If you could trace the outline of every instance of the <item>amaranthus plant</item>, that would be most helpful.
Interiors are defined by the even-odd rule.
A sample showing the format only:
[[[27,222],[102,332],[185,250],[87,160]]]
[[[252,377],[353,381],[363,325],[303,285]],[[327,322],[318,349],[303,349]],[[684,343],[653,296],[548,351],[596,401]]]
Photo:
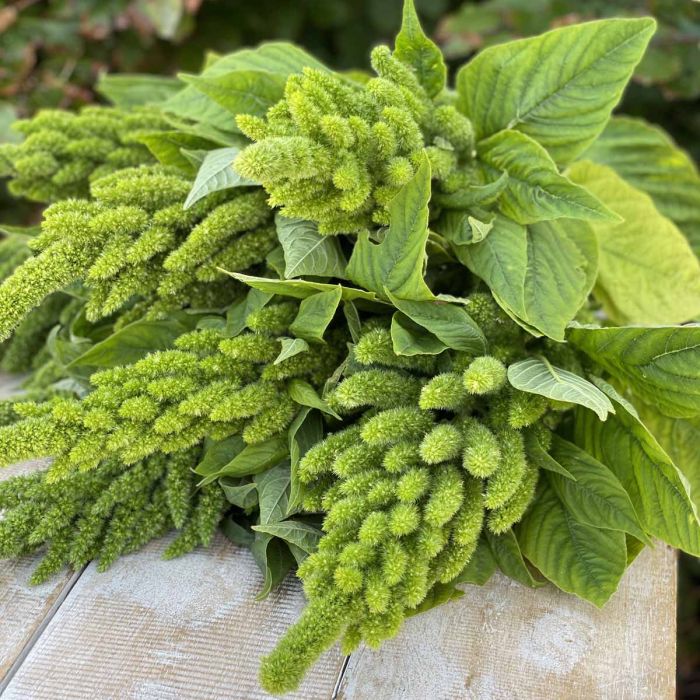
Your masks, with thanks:
[[[8,555],[50,542],[47,572],[97,556],[105,563],[172,527],[183,528],[171,554],[208,542],[218,521],[232,540],[250,546],[271,589],[296,562],[310,605],[262,666],[261,680],[267,691],[281,693],[295,688],[321,652],[339,640],[348,654],[362,642],[374,647],[399,631],[404,618],[461,595],[456,583],[485,581],[497,568],[526,586],[542,585],[543,579],[600,607],[610,598],[635,555],[655,538],[700,555],[696,458],[692,440],[700,415],[700,299],[700,265],[691,245],[699,241],[700,179],[692,163],[661,131],[641,121],[610,116],[655,29],[652,19],[610,20],[565,27],[535,38],[488,48],[460,70],[451,86],[440,51],[423,33],[410,0],[394,47],[373,50],[374,76],[336,73],[296,47],[279,43],[212,59],[200,76],[183,76],[183,89],[157,107],[175,129],[147,141],[159,165],[142,164],[91,181],[89,198],[60,200],[48,208],[33,251],[0,286],[0,336],[8,337],[31,309],[46,310],[51,295],[70,290],[85,306],[70,323],[61,317],[49,340],[52,362],[35,374],[34,397],[1,405],[0,463],[51,455],[47,473],[10,482],[2,532]],[[168,487],[170,462],[193,467],[200,482],[178,481],[177,499]]]

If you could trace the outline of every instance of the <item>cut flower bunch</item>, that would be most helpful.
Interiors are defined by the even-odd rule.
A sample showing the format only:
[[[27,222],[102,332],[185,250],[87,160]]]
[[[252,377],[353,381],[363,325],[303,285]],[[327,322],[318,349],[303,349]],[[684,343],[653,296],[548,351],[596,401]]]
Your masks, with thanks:
[[[180,76],[181,90],[150,104],[140,76],[102,79],[101,92],[115,103],[73,114],[50,110],[18,125],[26,140],[0,149],[0,165],[13,193],[48,204],[39,228],[4,227],[0,251],[0,352],[7,371],[31,371],[23,392],[0,402],[0,464],[51,456],[47,469],[0,482],[0,557],[46,550],[32,580],[97,559],[101,568],[174,529],[168,558],[210,543],[218,527],[234,542],[250,548],[264,575],[263,596],[295,568],[309,605],[261,666],[261,684],[273,694],[294,690],[323,651],[339,641],[347,654],[363,643],[375,648],[399,631],[406,618],[463,595],[460,583],[484,584],[496,570],[531,588],[549,582],[600,607],[613,595],[628,565],[654,539],[700,556],[698,435],[700,423],[700,179],[693,163],[662,131],[642,120],[610,116],[655,29],[653,19],[615,19],[570,26],[536,37],[488,48],[459,70],[452,85],[439,49],[424,35],[411,0],[406,1],[396,45],[372,50],[373,73],[336,73],[293,44],[272,43],[208,59],[201,74]]]

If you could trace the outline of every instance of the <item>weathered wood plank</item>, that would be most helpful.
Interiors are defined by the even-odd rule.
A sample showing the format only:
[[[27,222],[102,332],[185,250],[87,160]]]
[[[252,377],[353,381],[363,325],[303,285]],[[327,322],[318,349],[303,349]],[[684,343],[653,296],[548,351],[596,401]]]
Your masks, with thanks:
[[[45,630],[3,694],[3,700],[47,700],[79,698],[158,700],[234,699],[255,700],[269,697],[258,688],[257,671],[260,656],[270,650],[304,605],[299,583],[290,578],[264,602],[253,601],[263,581],[250,554],[218,536],[212,547],[166,563],[159,558],[168,540],[153,543],[140,553],[120,559],[107,573],[97,574],[94,564],[89,566]],[[329,700],[343,661],[338,651],[327,653],[293,699]]]
[[[499,576],[483,588],[466,587],[467,594],[458,601],[407,621],[402,633],[376,653],[363,649],[351,657],[339,691],[338,700],[364,700],[369,698],[401,700],[497,700],[553,698],[560,700],[669,700],[675,696],[675,634],[676,554],[663,544],[643,552],[625,576],[619,591],[602,611],[551,588],[532,591]]]
[[[33,635],[43,622],[70,579],[70,573],[67,572],[40,586],[32,587],[27,582],[33,569],[40,559],[40,555],[19,558],[19,560],[0,560],[0,684]],[[46,462],[26,462],[7,468],[0,469],[0,480],[25,473],[46,466]],[[0,375],[0,399],[14,392],[22,378]]]

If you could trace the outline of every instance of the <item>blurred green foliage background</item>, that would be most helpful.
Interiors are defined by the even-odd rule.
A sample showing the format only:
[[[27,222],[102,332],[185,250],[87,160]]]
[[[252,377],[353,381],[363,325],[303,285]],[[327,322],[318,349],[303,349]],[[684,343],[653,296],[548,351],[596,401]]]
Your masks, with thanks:
[[[367,67],[368,48],[380,42],[390,42],[399,24],[402,0],[94,0],[0,0],[0,142],[19,139],[10,127],[15,118],[29,116],[42,107],[73,108],[99,99],[93,87],[102,72],[141,72],[171,74],[180,71],[197,71],[207,51],[227,52],[268,39],[287,39],[297,42],[336,68]],[[700,161],[700,2],[694,0],[492,0],[465,2],[455,0],[415,0],[425,27],[442,47],[453,69],[481,48],[513,38],[533,35],[554,27],[600,17],[654,15],[660,26],[646,57],[640,65],[619,109],[661,124]],[[679,698],[700,698],[700,562],[684,556],[680,565],[678,691]],[[0,220],[4,223],[30,223],[40,215],[35,206],[12,199],[0,188]]]

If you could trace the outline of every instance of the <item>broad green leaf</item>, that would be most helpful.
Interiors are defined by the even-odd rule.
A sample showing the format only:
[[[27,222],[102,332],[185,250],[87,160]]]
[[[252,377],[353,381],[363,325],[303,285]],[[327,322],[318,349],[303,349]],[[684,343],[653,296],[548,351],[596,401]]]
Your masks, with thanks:
[[[196,474],[208,477],[215,475],[236,455],[244,449],[245,445],[240,435],[235,435],[223,440],[211,442],[207,444],[203,457],[194,469]],[[213,478],[208,480],[213,482]]]
[[[656,26],[654,19],[611,19],[559,28],[539,36],[490,47],[484,50],[457,73],[458,108],[472,120],[479,139],[486,138],[504,129],[516,129],[533,138],[544,146],[557,163],[566,163],[575,159],[603,130],[635,67],[640,60]]]
[[[467,583],[482,586],[488,582],[498,567],[490,547],[483,534],[478,545],[468,564],[463,570],[451,583]]]
[[[593,223],[598,238],[600,250],[597,290],[610,317],[618,324],[664,324],[685,322],[700,314],[700,264],[683,235],[671,221],[659,213],[649,196],[631,186],[610,168],[582,160],[569,169],[570,177],[592,191],[624,220],[620,223]]]
[[[278,364],[287,359],[301,353],[306,352],[310,349],[309,344],[304,340],[300,338],[280,338],[281,350],[273,364]]]
[[[284,252],[285,268],[284,278],[289,279],[308,275],[320,277],[335,277],[344,278],[346,261],[336,237],[322,235],[318,233],[317,224],[300,219],[290,219],[277,214],[275,218],[277,235]]]
[[[319,540],[323,536],[323,532],[314,526],[302,521],[292,520],[286,520],[279,522],[275,522],[263,523],[253,526],[253,530],[279,538],[299,548],[309,555],[316,550]]]
[[[559,474],[570,480],[576,481],[576,477],[546,451],[537,437],[537,433],[533,430],[525,430],[524,435],[525,449],[528,460],[536,467]]]
[[[290,380],[287,385],[287,390],[290,398],[300,405],[317,409],[336,418],[340,419],[339,415],[329,407],[327,403],[319,396],[313,386],[307,382],[303,380],[296,378]]]
[[[142,319],[125,326],[102,341],[97,343],[71,362],[71,366],[114,367],[130,364],[153,352],[171,348],[176,338],[188,331],[193,330],[201,317],[194,314],[176,312],[161,320]]]
[[[390,332],[393,349],[396,354],[405,356],[422,355],[432,355],[439,354],[446,350],[447,346],[431,333],[400,312],[393,314]]]
[[[458,210],[447,210],[437,223],[437,231],[454,245],[467,245],[482,242],[494,227],[493,214],[485,213],[489,220],[485,221],[475,217],[464,211]]]
[[[291,477],[289,464],[280,464],[254,476],[253,480],[258,491],[259,511],[259,524],[264,525],[281,521],[285,516],[288,506],[288,493]]]
[[[554,435],[551,453],[553,458],[574,475],[575,480],[567,479],[555,474],[549,476],[550,483],[565,506],[577,520],[595,527],[623,531],[632,535],[641,541],[650,544],[649,540],[641,525],[633,504],[623,486],[610,469],[589,454],[570,442]]]
[[[672,141],[663,130],[641,120],[628,117],[613,117],[601,135],[584,154],[584,158],[613,168],[624,180],[649,195],[660,212],[673,221],[688,239],[696,254],[700,256],[700,175],[692,159]]]
[[[498,202],[499,209],[508,217],[521,224],[564,218],[609,221],[618,221],[619,217],[614,214],[591,193],[559,173],[556,164],[543,146],[525,134],[511,129],[506,129],[495,134],[478,145],[479,158],[493,177],[503,170],[508,173],[507,185]]]
[[[209,150],[215,146],[212,142],[202,137],[173,130],[171,131],[159,131],[145,134],[138,137],[138,141],[144,144],[161,164],[178,168],[189,175],[194,175],[197,171],[188,157],[181,150]]]
[[[405,613],[406,617],[411,617],[428,611],[436,607],[460,598],[464,596],[464,592],[455,587],[455,581],[446,584],[438,583],[433,586],[428,592],[420,604],[414,608],[407,609]]]
[[[575,403],[587,407],[596,413],[600,420],[606,420],[608,413],[614,413],[614,409],[610,400],[604,393],[593,384],[576,374],[554,366],[544,357],[531,357],[508,366],[508,379],[511,385],[521,391],[537,394],[559,401]]]
[[[258,505],[258,492],[256,484],[252,482],[248,483],[240,483],[240,480],[229,477],[223,477],[219,480],[219,484],[225,495],[228,502],[245,510],[249,511]]]
[[[256,596],[256,600],[263,600],[278,585],[279,585],[294,565],[295,561],[289,549],[283,541],[264,533],[256,533],[254,541],[249,547],[264,577],[264,582],[260,593]]]
[[[389,204],[390,224],[382,242],[378,244],[370,242],[368,231],[360,232],[347,268],[347,277],[357,284],[382,296],[386,289],[401,298],[415,300],[432,299],[433,295],[424,281],[423,273],[426,260],[425,248],[428,236],[428,204],[431,194],[429,161],[424,153],[416,173],[401,189]]]
[[[586,300],[595,279],[597,259],[597,245],[593,231],[587,222],[571,220],[545,222],[525,227],[499,214],[494,221],[494,229],[483,242],[465,246],[455,246],[455,252],[461,262],[486,282],[498,303],[516,320],[533,333],[546,335],[556,340],[563,340],[566,327]]]
[[[289,327],[290,333],[309,342],[321,343],[325,332],[336,313],[342,297],[342,291],[339,285],[328,291],[319,292],[305,298],[301,301],[297,315]]]
[[[395,307],[413,321],[430,332],[449,348],[477,355],[485,354],[486,348],[486,339],[482,331],[465,310],[457,305],[437,299],[428,301],[414,301],[401,299],[393,295],[389,290],[385,290],[386,295]]]
[[[653,407],[643,404],[640,407],[641,418],[657,440],[686,478],[690,487],[690,496],[697,509],[700,510],[700,418],[696,418],[687,420],[670,418],[659,413]]]
[[[233,516],[229,515],[221,522],[220,527],[225,536],[236,545],[243,546],[250,548],[255,540],[255,535],[249,530],[244,527],[234,520]]]
[[[251,445],[246,445],[235,456],[213,473],[208,473],[199,485],[204,485],[221,476],[241,477],[254,475],[263,472],[280,463],[287,455],[287,448],[286,439],[281,436],[276,436],[262,443]],[[195,471],[201,473],[199,464]]]
[[[226,333],[227,337],[235,337],[245,329],[247,325],[247,319],[251,314],[265,307],[275,294],[251,288],[245,298],[239,299],[232,304],[227,313],[226,324]]]
[[[227,274],[252,288],[272,295],[276,294],[300,299],[304,299],[319,292],[326,292],[341,288],[341,298],[346,301],[350,300],[361,299],[372,302],[381,302],[374,292],[338,285],[302,280],[280,280],[256,277],[233,272],[223,271]]]
[[[182,83],[176,78],[146,74],[101,74],[95,87],[96,91],[117,107],[127,109],[141,105],[161,103],[179,92],[182,88]]]
[[[211,193],[221,190],[244,186],[254,186],[256,183],[241,176],[234,170],[232,163],[239,151],[236,147],[210,150],[205,157],[197,173],[195,180],[184,204],[185,210],[201,199]]]
[[[323,421],[319,412],[307,407],[302,409],[289,427],[289,449],[291,464],[291,482],[287,516],[299,511],[305,487],[298,479],[297,474],[298,464],[301,459],[311,447],[322,440],[324,433]]]
[[[697,511],[689,497],[689,484],[641,421],[629,412],[622,404],[617,403],[615,416],[610,416],[605,423],[598,422],[590,413],[579,410],[575,412],[575,442],[613,471],[628,493],[646,531],[672,545],[697,556],[700,552],[700,526],[697,515]]]
[[[225,109],[230,115],[249,114],[262,117],[272,105],[279,101],[283,96],[287,76],[283,74],[261,70],[237,70],[216,76],[200,76],[181,74],[178,77],[211,99]],[[232,123],[234,117],[230,116]]]
[[[547,478],[541,478],[533,503],[518,527],[517,539],[524,555],[544,576],[562,590],[589,601],[601,608],[616,590],[627,565],[625,532],[601,529],[578,521],[560,500]]]
[[[484,535],[499,569],[507,576],[527,587],[535,588],[542,584],[534,579],[524,560],[517,540],[512,530],[497,536],[492,534],[489,530],[485,528]]]
[[[485,184],[474,184],[464,187],[453,193],[436,193],[435,198],[435,202],[439,205],[447,209],[465,209],[479,205],[487,205],[496,201],[500,196],[507,186],[509,177],[507,172],[502,172],[498,178]]]
[[[361,321],[356,307],[350,300],[343,303],[343,311],[347,326],[353,342],[357,342],[360,336],[362,327]]]
[[[403,16],[401,29],[395,40],[394,56],[411,67],[414,71],[420,83],[430,97],[434,97],[444,89],[446,80],[446,69],[440,49],[425,34],[421,26],[412,0],[404,0],[403,9]]]
[[[640,327],[614,327],[606,328],[572,327],[567,334],[567,339],[613,375],[627,384],[643,399],[670,417],[687,418],[700,415],[700,325],[646,328]]]

